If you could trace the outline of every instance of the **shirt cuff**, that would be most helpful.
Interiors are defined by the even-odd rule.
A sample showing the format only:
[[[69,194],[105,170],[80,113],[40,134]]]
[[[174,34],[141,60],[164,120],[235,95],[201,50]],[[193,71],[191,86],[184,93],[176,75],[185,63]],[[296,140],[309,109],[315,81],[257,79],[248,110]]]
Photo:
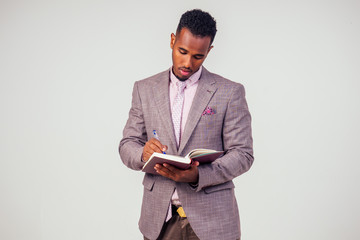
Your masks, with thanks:
[[[199,186],[198,181],[196,184],[192,183],[189,183],[189,184],[192,189],[195,189]]]

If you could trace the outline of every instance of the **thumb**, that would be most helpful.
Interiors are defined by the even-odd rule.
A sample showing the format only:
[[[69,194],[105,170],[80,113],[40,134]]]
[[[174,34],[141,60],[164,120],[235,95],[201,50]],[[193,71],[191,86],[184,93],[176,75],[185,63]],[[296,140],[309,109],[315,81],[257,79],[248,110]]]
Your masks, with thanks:
[[[199,166],[199,162],[197,161],[195,161],[191,164],[196,167]]]

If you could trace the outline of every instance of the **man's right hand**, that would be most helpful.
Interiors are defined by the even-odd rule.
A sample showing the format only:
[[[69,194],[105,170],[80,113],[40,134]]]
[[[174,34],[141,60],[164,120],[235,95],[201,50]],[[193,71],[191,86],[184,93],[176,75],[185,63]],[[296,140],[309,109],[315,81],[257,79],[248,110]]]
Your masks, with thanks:
[[[151,155],[155,152],[161,153],[166,151],[169,148],[165,145],[162,145],[160,141],[154,138],[151,138],[145,145],[143,149],[142,160],[145,162],[149,159]]]

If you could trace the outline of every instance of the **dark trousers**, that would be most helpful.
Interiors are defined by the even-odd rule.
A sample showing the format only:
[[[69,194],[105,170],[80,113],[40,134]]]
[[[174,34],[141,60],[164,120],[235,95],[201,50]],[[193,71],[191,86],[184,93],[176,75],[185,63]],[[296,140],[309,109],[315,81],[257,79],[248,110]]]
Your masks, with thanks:
[[[187,218],[182,218],[178,215],[173,215],[173,216],[168,222],[164,223],[160,234],[157,240],[199,240],[199,239],[194,232],[189,223]],[[144,240],[151,240],[149,239],[144,236]]]

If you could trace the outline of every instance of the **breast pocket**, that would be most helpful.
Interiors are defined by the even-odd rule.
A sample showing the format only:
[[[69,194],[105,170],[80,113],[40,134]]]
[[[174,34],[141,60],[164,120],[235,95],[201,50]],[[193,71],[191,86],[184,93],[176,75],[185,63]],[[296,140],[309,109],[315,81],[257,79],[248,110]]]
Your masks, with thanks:
[[[217,113],[218,114],[208,115],[202,115],[193,133],[193,136],[196,136],[196,140],[200,139],[201,141],[201,148],[208,148],[216,150],[220,150],[222,146],[222,132],[223,120],[221,115]],[[197,145],[200,143],[194,143]]]

